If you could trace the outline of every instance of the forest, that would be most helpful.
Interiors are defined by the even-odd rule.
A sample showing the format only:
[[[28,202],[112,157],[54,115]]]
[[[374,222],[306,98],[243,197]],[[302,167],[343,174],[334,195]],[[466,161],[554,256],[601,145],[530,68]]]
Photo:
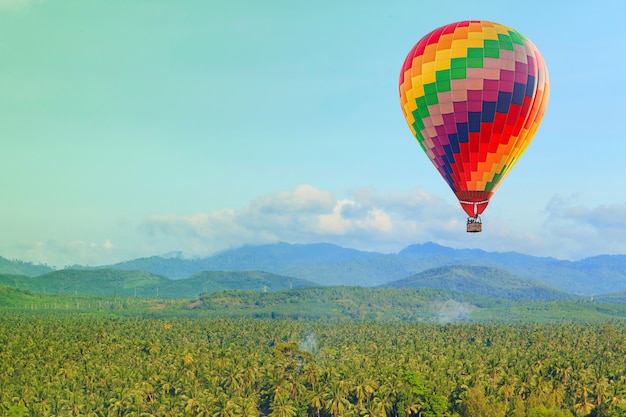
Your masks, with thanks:
[[[252,318],[124,317],[118,315],[52,311],[6,310],[0,317],[0,416],[171,416],[374,417],[418,416],[425,417],[521,417],[626,416],[626,325],[623,321],[538,323],[421,323],[414,321],[256,319]]]

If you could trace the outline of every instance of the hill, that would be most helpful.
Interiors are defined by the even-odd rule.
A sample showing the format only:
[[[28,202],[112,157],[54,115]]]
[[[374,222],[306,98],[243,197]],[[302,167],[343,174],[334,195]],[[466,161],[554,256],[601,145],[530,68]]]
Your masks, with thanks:
[[[93,295],[154,296],[154,289],[169,282],[170,279],[143,271],[127,271],[107,269],[89,270],[81,270],[65,269],[47,273],[36,277],[32,277],[9,275],[0,275],[0,285],[6,285],[35,292],[53,294],[88,294]]]
[[[626,315],[626,305],[604,304],[586,301],[543,301],[498,299],[429,288],[406,288],[320,287],[293,289],[272,292],[232,290],[204,293],[198,298],[175,299],[171,298],[113,297],[86,295],[33,293],[29,291],[0,286],[0,314],[4,311],[16,311],[29,314],[82,314],[133,317],[173,318],[177,317],[202,318],[248,318],[377,321],[408,321],[434,323],[467,322],[531,323],[600,322],[623,320]]]
[[[0,274],[26,275],[27,276],[37,276],[49,272],[53,271],[54,269],[46,265],[39,264],[35,264],[28,262],[17,260],[9,260],[0,256]]]
[[[27,304],[32,302],[32,300],[38,298],[28,291],[1,285],[0,286],[0,308],[11,308],[22,307]]]
[[[590,297],[589,299],[599,303],[616,304],[626,304],[626,292],[618,292],[620,293],[602,294],[604,295],[594,296]]]
[[[315,283],[296,278],[282,276],[260,271],[205,271],[193,275],[187,278],[178,280],[170,280],[167,285],[163,285],[162,296],[173,298],[181,298],[196,297],[202,293],[209,293],[227,290],[247,290],[263,292],[270,291],[276,291],[294,288],[301,288],[315,286]]]
[[[66,269],[48,273],[37,277],[29,277],[21,275],[0,275],[0,285],[3,285],[39,293],[54,294],[61,294],[113,296],[122,296],[180,298],[188,298],[195,297],[204,292],[211,292],[235,289],[243,290],[274,291],[292,288],[301,288],[317,284],[303,280],[259,271],[237,271],[233,272],[215,271],[210,271],[199,273],[185,279],[175,280],[143,271],[130,271],[110,269],[82,270]]]
[[[519,278],[500,268],[481,266],[469,266],[457,265],[430,269],[406,278],[388,283],[383,287],[398,288],[432,288],[473,294],[481,296],[519,300],[521,299],[543,301],[574,299],[575,297],[567,293],[536,282]]]
[[[203,295],[199,300],[197,308],[213,317],[230,317],[308,319],[341,319],[383,321],[411,321],[440,323],[459,322],[555,322],[623,320],[626,315],[626,306],[585,302],[572,300],[546,301],[499,299],[430,288],[408,288],[316,287],[267,293],[244,291],[217,292]]]

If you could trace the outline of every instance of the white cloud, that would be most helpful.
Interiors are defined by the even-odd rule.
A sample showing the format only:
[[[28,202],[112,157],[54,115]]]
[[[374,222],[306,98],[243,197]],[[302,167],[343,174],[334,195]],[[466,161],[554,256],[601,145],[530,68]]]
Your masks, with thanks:
[[[142,228],[152,236],[176,241],[182,246],[170,249],[192,248],[190,255],[206,255],[216,250],[234,246],[285,241],[297,243],[331,242],[346,246],[374,250],[398,250],[411,243],[435,239],[442,232],[464,228],[459,211],[420,189],[399,193],[378,193],[371,189],[356,190],[343,198],[337,198],[332,192],[318,189],[310,185],[300,185],[291,190],[264,195],[254,200],[242,210],[227,209],[184,217],[165,216],[149,218]]]
[[[386,252],[396,252],[411,244],[431,241],[447,246],[461,248],[476,247],[491,251],[516,251],[535,255],[568,257],[567,248],[561,241],[554,245],[555,239],[542,231],[537,232],[523,223],[510,225],[492,214],[484,226],[484,233],[471,234],[465,233],[465,216],[457,204],[451,204],[419,188],[401,192],[380,193],[370,188],[357,189],[340,198],[329,191],[320,190],[309,185],[300,185],[291,190],[260,196],[241,210],[225,209],[183,217],[169,216],[151,217],[141,227],[153,239],[162,243],[161,252],[180,250],[187,256],[205,256],[222,249],[249,244],[261,244],[282,241],[297,243],[331,242],[345,247]]]
[[[365,207],[360,203],[347,199],[337,201],[331,213],[322,213],[317,215],[318,223],[317,233],[323,235],[331,235],[340,236],[360,231],[367,231],[383,233],[392,231],[393,227],[392,220],[382,209],[375,207]]]
[[[106,231],[107,239],[76,239],[64,241],[54,240],[22,243],[19,248],[12,249],[17,258],[61,266],[73,264],[102,265],[140,257],[179,252],[186,257],[207,256],[217,251],[249,244],[262,244],[279,242],[302,243],[330,242],[345,247],[383,252],[396,252],[411,244],[431,241],[454,248],[475,248],[501,252],[512,251],[539,256],[550,256],[563,259],[576,259],[603,253],[626,253],[626,242],[623,238],[626,228],[626,205],[601,205],[591,208],[578,204],[575,197],[563,198],[555,195],[546,206],[544,217],[539,216],[532,225],[527,219],[504,219],[506,208],[489,211],[483,218],[483,233],[465,233],[465,216],[456,202],[445,201],[419,188],[406,191],[382,193],[370,188],[356,189],[342,196],[307,185],[300,185],[292,189],[260,196],[241,209],[227,208],[184,216],[162,215],[145,218],[137,228],[127,221]],[[12,254],[7,249],[4,256]]]
[[[319,190],[311,185],[305,184],[297,185],[293,190],[279,192],[265,195],[254,200],[251,204],[251,211],[263,213],[277,213],[281,214],[289,212],[299,213],[316,212],[332,208],[335,202],[332,192]]]
[[[626,229],[626,204],[603,204],[593,208],[589,208],[577,203],[576,195],[568,198],[564,198],[556,194],[547,205],[546,210],[550,215],[551,219],[561,221],[587,225],[597,230],[611,230],[623,233]]]
[[[114,261],[120,254],[114,251],[114,246],[109,239],[100,243],[92,241],[74,240],[63,241],[55,240],[41,240],[33,242],[22,241],[18,243],[18,250],[25,255],[19,257],[26,260],[36,260],[36,263],[46,264],[58,268],[76,264],[89,265],[97,265]]]
[[[574,258],[590,256],[604,253],[611,254],[626,253],[626,241],[624,237],[626,230],[626,204],[601,204],[594,207],[589,207],[580,203],[576,195],[565,197],[555,194],[546,206],[547,219],[544,225],[545,229],[551,235],[553,246],[564,245],[569,249],[569,256]]]

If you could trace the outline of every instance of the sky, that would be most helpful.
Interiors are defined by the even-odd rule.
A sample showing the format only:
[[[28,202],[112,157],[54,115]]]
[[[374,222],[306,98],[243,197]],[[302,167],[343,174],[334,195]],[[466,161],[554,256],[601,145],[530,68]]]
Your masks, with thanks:
[[[61,267],[75,264],[102,265],[153,255],[199,257],[248,244],[327,242],[358,249],[394,253],[411,244],[430,242],[456,248],[475,248],[576,260],[597,254],[626,254],[626,198],[624,189],[626,145],[624,123],[626,104],[626,32],[619,0],[548,2],[544,0],[506,1],[420,1],[182,0],[89,0],[0,0],[0,253],[2,257]],[[483,217],[483,233],[465,232],[466,214],[411,134],[399,105],[398,78],[406,54],[421,37],[441,25],[468,19],[492,20],[515,28],[537,45],[547,63],[552,92],[544,120],[527,151],[499,187]]]

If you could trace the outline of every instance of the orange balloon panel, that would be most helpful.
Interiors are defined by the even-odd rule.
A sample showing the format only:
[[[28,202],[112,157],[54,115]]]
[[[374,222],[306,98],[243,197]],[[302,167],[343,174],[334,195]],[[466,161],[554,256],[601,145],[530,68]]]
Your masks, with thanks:
[[[524,36],[511,28],[497,23],[484,21],[462,21],[438,28],[421,39],[408,54],[401,70],[399,88],[401,105],[408,124],[422,148],[456,195],[467,214],[474,217],[482,213],[499,184],[528,146],[544,114],[549,94],[549,80],[544,60],[535,46]]]

